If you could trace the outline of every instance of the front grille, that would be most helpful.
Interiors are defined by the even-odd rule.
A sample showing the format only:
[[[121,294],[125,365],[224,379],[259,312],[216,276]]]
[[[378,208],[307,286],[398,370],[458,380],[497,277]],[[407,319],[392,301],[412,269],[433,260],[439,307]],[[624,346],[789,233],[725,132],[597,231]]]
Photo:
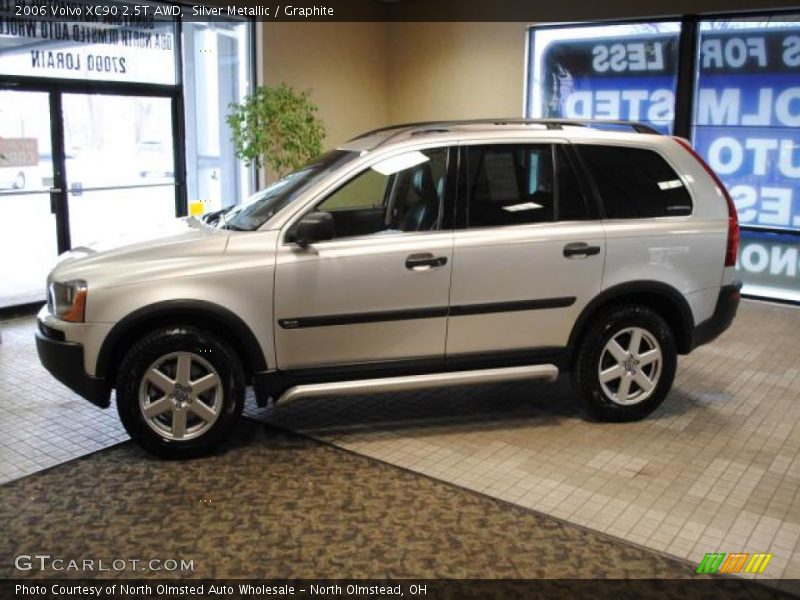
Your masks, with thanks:
[[[46,337],[59,341],[65,341],[65,336],[64,332],[55,329],[47,326],[40,319],[38,322],[38,327],[41,333]]]

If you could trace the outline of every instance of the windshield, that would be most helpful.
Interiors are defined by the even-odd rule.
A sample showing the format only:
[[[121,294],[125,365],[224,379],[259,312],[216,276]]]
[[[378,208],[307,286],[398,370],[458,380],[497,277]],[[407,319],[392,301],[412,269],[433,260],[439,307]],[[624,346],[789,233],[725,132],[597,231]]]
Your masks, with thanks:
[[[318,180],[360,155],[355,151],[333,150],[320,156],[311,163],[293,172],[251,196],[245,203],[235,206],[220,216],[219,227],[242,231],[253,231],[260,227],[281,210],[287,206]]]

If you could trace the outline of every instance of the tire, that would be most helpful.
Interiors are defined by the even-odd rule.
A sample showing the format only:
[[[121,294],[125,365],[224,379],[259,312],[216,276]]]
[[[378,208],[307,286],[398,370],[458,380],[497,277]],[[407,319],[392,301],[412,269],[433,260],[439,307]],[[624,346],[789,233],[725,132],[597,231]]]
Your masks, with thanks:
[[[18,189],[16,190],[24,189],[26,184],[26,177],[24,172],[19,172],[16,176],[13,185],[13,189]]]
[[[245,378],[239,357],[225,341],[192,326],[176,326],[152,331],[133,345],[121,363],[116,383],[118,412],[124,427],[133,440],[150,453],[163,458],[182,459],[209,454],[225,439],[236,423],[243,409],[245,386]]]
[[[620,305],[602,312],[586,332],[581,342],[572,376],[574,386],[581,394],[588,412],[601,421],[621,422],[640,420],[652,412],[663,402],[673,383],[677,361],[677,349],[673,332],[661,316],[643,305]],[[638,352],[635,347],[637,335],[639,339]]]

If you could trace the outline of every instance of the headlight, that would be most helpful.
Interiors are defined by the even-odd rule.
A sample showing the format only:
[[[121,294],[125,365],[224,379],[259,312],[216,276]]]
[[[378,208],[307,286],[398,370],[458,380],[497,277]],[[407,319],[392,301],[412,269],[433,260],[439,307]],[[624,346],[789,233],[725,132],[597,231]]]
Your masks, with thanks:
[[[61,320],[73,322],[83,322],[85,317],[85,310],[87,291],[87,286],[85,281],[81,280],[73,280],[65,282],[51,282],[49,286],[47,302],[50,313]]]

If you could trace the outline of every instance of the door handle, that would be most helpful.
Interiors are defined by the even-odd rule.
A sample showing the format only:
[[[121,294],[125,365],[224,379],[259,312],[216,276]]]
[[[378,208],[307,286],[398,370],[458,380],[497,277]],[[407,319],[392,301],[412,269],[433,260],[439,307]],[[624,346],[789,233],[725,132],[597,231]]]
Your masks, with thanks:
[[[436,257],[429,253],[421,253],[419,254],[413,254],[407,257],[405,264],[406,268],[413,271],[425,271],[445,265],[447,262],[447,257],[442,256]]]
[[[590,246],[589,244],[582,242],[576,242],[574,243],[570,243],[563,247],[563,255],[568,258],[578,257],[583,258],[599,254],[601,249],[600,246]]]

